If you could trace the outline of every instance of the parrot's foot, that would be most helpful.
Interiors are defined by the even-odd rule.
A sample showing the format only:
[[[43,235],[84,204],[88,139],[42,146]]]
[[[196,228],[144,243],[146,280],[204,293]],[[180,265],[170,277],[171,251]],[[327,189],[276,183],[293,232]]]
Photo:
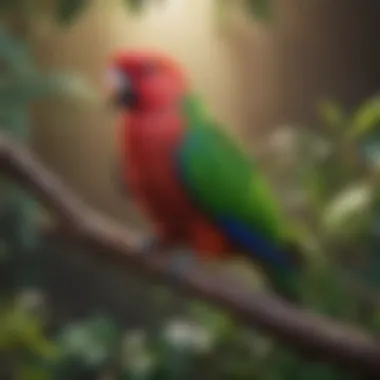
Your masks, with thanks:
[[[171,255],[169,263],[169,268],[174,274],[178,274],[185,273],[192,269],[196,266],[197,262],[195,254],[193,251],[186,248],[177,248],[171,252]]]

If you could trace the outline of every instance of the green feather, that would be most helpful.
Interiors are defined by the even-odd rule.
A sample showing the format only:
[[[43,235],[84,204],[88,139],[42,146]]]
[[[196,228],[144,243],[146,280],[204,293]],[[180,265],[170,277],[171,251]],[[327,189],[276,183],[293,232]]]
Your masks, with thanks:
[[[186,156],[187,169],[187,177],[197,194],[197,198],[201,203],[213,215],[218,216],[223,213],[235,217],[253,227],[272,242],[281,242],[286,236],[286,225],[278,204],[265,180],[248,154],[217,125],[210,120],[197,97],[187,97],[184,103],[184,113],[186,117],[187,126],[191,131],[191,137],[196,143],[195,155],[191,143],[187,144],[188,150],[182,153]]]
[[[185,117],[187,130],[185,140],[180,153],[180,161],[187,163],[182,168],[186,183],[197,202],[204,212],[216,219],[226,216],[233,218],[243,223],[276,247],[284,250],[284,255],[288,254],[295,262],[299,263],[300,252],[289,248],[296,247],[279,204],[267,183],[252,159],[232,138],[210,118],[199,99],[194,96],[189,96],[184,100],[182,112]],[[294,294],[295,288],[294,275],[293,271],[278,267],[264,268],[271,279],[275,288],[283,293]]]

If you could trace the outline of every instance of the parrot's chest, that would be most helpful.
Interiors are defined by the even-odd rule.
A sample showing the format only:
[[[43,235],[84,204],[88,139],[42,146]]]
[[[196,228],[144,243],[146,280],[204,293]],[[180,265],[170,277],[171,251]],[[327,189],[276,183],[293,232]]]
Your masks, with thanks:
[[[160,115],[160,117],[141,117],[137,120],[133,120],[126,136],[126,179],[137,200],[151,213],[160,218],[169,216],[176,218],[185,216],[189,209],[189,203],[178,178],[176,156],[182,137],[182,126],[180,118],[173,115]]]

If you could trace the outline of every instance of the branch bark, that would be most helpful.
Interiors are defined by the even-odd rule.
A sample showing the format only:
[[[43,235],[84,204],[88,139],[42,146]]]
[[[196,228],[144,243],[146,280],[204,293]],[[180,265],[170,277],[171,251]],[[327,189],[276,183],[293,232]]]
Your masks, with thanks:
[[[376,378],[380,378],[380,347],[377,341],[367,333],[353,326],[345,325],[288,304],[279,299],[247,290],[209,273],[201,268],[191,268],[185,273],[174,273],[167,264],[164,253],[151,256],[141,255],[136,248],[139,238],[138,234],[103,217],[88,207],[38,161],[34,155],[4,136],[0,136],[0,167],[1,171],[24,186],[49,209],[54,212],[65,231],[69,236],[87,247],[87,252],[108,263],[113,263],[138,272],[149,280],[161,282],[189,295],[196,297],[224,309],[240,322],[248,326],[261,329],[282,342],[315,359],[333,362],[343,367],[352,369]]]

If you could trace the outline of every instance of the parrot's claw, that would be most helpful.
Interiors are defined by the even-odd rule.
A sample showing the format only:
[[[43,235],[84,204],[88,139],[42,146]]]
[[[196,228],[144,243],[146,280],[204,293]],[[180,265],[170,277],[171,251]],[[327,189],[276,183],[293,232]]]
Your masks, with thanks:
[[[176,274],[186,273],[187,272],[193,268],[196,264],[196,260],[194,252],[188,249],[177,249],[172,252],[169,264],[169,269]]]

